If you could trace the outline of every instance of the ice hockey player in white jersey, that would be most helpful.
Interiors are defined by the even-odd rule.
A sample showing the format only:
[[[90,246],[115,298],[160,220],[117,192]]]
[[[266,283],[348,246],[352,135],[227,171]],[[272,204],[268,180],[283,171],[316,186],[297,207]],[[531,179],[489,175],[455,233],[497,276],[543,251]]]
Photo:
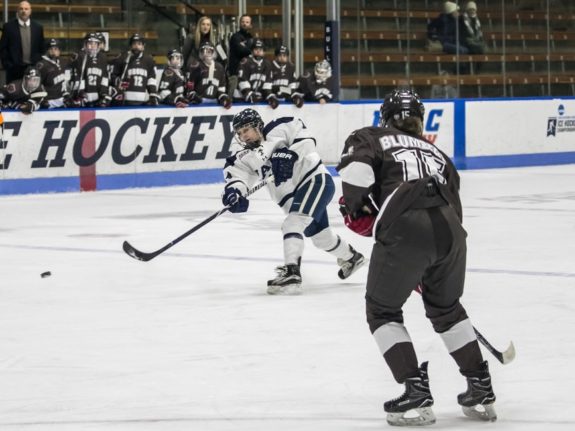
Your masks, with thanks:
[[[255,183],[273,175],[268,187],[271,197],[287,215],[282,225],[284,257],[284,265],[276,268],[277,277],[268,281],[267,293],[271,295],[296,295],[302,293],[300,267],[304,244],[304,236],[310,238],[315,246],[335,256],[340,267],[338,276],[344,280],[367,262],[364,257],[333,232],[329,225],[326,207],[334,195],[335,186],[332,178],[316,150],[316,143],[301,119],[292,117],[278,118],[265,125],[259,113],[248,107],[233,117],[233,126],[240,149],[227,159],[224,169],[225,185],[221,202],[233,213],[248,211],[249,202],[245,195],[248,189]]]

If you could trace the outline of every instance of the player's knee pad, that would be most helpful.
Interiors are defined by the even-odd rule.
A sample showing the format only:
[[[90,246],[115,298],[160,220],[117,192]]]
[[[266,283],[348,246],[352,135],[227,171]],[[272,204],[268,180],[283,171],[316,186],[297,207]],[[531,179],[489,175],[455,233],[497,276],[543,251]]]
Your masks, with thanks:
[[[371,333],[373,333],[381,326],[388,323],[394,322],[403,324],[403,311],[399,308],[392,308],[370,297],[366,297],[366,317]]]
[[[302,235],[305,229],[313,220],[312,218],[306,215],[298,213],[289,213],[283,223],[281,228],[284,235],[291,233],[297,233]]]

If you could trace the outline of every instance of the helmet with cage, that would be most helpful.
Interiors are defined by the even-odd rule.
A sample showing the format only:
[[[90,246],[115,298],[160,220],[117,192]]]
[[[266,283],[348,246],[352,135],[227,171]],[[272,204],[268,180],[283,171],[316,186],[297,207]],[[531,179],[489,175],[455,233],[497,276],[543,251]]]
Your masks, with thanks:
[[[314,70],[314,74],[317,81],[323,82],[328,81],[326,80],[332,76],[332,69],[330,64],[327,60],[323,60],[315,64]]]
[[[25,72],[23,78],[23,86],[26,92],[31,93],[40,87],[41,81],[41,76],[39,70],[34,67],[28,67]]]
[[[171,49],[167,54],[168,64],[170,67],[177,68],[181,68],[183,64],[183,57],[180,51],[176,49]]]
[[[199,50],[199,56],[202,61],[208,65],[209,65],[214,61],[216,57],[216,53],[214,45],[210,42],[209,41],[205,41],[200,45]]]
[[[100,38],[97,33],[91,32],[85,35],[83,40],[84,44],[84,49],[87,54],[91,57],[95,57],[101,49],[102,43]]]
[[[258,112],[250,108],[246,108],[234,116],[232,123],[234,131],[241,145],[247,148],[252,149],[258,146],[263,138],[263,131],[264,123]]]

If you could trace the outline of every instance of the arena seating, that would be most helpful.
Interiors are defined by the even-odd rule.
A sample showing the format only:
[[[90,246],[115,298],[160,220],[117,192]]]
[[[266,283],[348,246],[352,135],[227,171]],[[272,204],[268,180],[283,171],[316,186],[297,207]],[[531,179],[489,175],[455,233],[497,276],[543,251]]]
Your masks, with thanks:
[[[546,0],[509,0],[502,11],[500,0],[476,0],[488,49],[486,55],[456,56],[426,50],[426,30],[429,20],[437,17],[442,1],[415,0],[409,1],[395,0],[385,9],[380,7],[381,2],[366,0],[341,0],[341,70],[343,87],[357,90],[355,94],[361,98],[379,97],[398,82],[409,81],[425,97],[432,84],[447,83],[459,86],[461,96],[469,97],[495,97],[503,95],[530,96],[555,95],[575,95],[573,79],[575,68],[575,5],[566,8],[554,0],[547,21]],[[65,53],[73,52],[79,48],[83,35],[88,31],[109,31],[112,56],[125,48],[125,44],[131,33],[140,32],[149,40],[147,51],[154,54],[159,64],[165,63],[165,53],[180,43],[177,26],[137,0],[132,0],[132,10],[122,10],[123,2],[111,0],[77,0],[63,4],[49,0],[34,0],[33,17],[43,23],[47,36],[66,40]],[[149,1],[161,6],[162,10],[181,20],[183,26],[197,21],[198,13],[210,16],[215,22],[229,26],[237,11],[237,1],[219,0],[201,4],[191,2],[193,9],[176,0],[160,1]],[[325,0],[309,0],[304,3],[304,60],[306,70],[323,58],[324,24],[326,15]],[[282,42],[282,5],[280,0],[250,1],[246,11],[254,17],[254,34],[265,39],[269,53]],[[457,64],[466,66],[465,75],[456,76]],[[14,3],[8,7],[11,13],[17,9]],[[443,76],[442,71],[450,72],[451,76]]]

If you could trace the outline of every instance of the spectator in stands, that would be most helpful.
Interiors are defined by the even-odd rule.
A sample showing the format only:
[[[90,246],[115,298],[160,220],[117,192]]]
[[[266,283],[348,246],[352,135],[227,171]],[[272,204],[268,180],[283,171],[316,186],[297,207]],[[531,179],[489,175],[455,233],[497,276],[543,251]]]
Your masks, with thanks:
[[[30,114],[39,108],[47,94],[41,83],[40,73],[34,66],[29,66],[24,73],[23,78],[14,81],[4,86],[0,91],[0,99],[2,106],[14,109],[17,109],[26,114]]]
[[[42,103],[42,108],[56,108],[73,106],[67,87],[66,76],[63,68],[60,63],[60,48],[57,39],[47,39],[45,54],[36,65],[36,69],[40,72],[41,82],[48,94]]]
[[[451,75],[446,71],[441,69],[440,74],[441,79],[442,77],[442,84],[433,84],[431,89],[430,99],[453,99],[458,97],[457,90],[453,85],[449,83],[448,79]]]
[[[271,97],[272,84],[271,79],[271,62],[264,57],[265,51],[265,45],[261,39],[256,38],[252,40],[251,49],[251,54],[243,59],[239,65],[238,76],[238,86],[234,95],[234,99],[251,103],[258,103]]]
[[[292,101],[298,107],[302,107],[304,102],[303,99],[303,94],[299,92],[299,83],[295,71],[295,66],[289,59],[289,49],[282,45],[275,49],[275,58],[271,65],[272,93],[268,99],[270,106],[274,109],[278,106],[279,100],[283,99]]]
[[[17,14],[17,18],[5,23],[0,40],[0,56],[2,64],[6,72],[6,82],[9,83],[15,80],[22,78],[26,69],[31,65],[35,65],[41,58],[44,52],[44,33],[42,25],[35,21],[31,20],[32,9],[29,1],[23,1],[18,4]]]
[[[444,9],[442,13],[428,24],[427,36],[431,41],[440,40],[444,52],[448,54],[468,54],[468,50],[464,42],[464,37],[465,33],[463,27],[463,20],[459,12],[459,7],[455,2],[446,1],[444,4]]]
[[[466,5],[463,15],[464,40],[465,44],[468,49],[470,54],[485,54],[485,44],[480,21],[477,15],[477,4],[473,1],[469,1]]]
[[[230,39],[229,48],[229,58],[227,71],[228,81],[228,89],[227,94],[235,96],[238,83],[238,73],[240,62],[251,54],[251,50],[252,36],[250,32],[252,25],[252,20],[250,15],[242,15],[240,18],[240,30],[233,34]]]
[[[100,37],[101,33],[96,33],[90,32],[85,35],[83,41],[83,47],[77,54],[73,54],[71,62],[69,66],[70,72],[70,86],[73,103],[73,106],[105,107],[109,106],[111,102],[110,87],[107,56],[102,50],[104,43]]]
[[[304,96],[304,100],[309,101],[316,101],[322,104],[329,102],[333,99],[332,88],[333,90],[332,69],[330,64],[327,60],[323,60],[315,64],[313,74],[306,72],[300,78],[300,89]]]
[[[213,23],[210,17],[206,16],[201,16],[198,21],[194,32],[188,33],[182,49],[184,61],[183,67],[187,67],[194,61],[199,61],[199,47],[205,42],[209,42],[216,46],[216,33],[213,27]]]
[[[167,105],[173,105],[179,108],[187,107],[189,103],[184,94],[185,84],[185,78],[182,71],[183,57],[181,53],[176,49],[172,49],[167,53],[168,64],[162,73],[162,74],[158,88],[160,102]]]
[[[222,65],[216,61],[216,54],[214,45],[209,42],[205,42],[201,45],[199,53],[200,59],[192,63],[189,68],[187,74],[187,82],[186,86],[187,90],[186,96],[190,102],[195,104],[204,103],[217,103],[227,109],[231,107],[232,101],[231,97],[226,93],[226,80],[225,71]]]
[[[111,76],[115,91],[114,98],[114,104],[134,106],[147,104],[152,106],[156,106],[160,103],[157,93],[157,88],[155,62],[152,56],[145,53],[145,40],[141,35],[136,33],[130,37],[129,42],[130,49],[126,52],[121,54],[113,60],[113,67]]]

